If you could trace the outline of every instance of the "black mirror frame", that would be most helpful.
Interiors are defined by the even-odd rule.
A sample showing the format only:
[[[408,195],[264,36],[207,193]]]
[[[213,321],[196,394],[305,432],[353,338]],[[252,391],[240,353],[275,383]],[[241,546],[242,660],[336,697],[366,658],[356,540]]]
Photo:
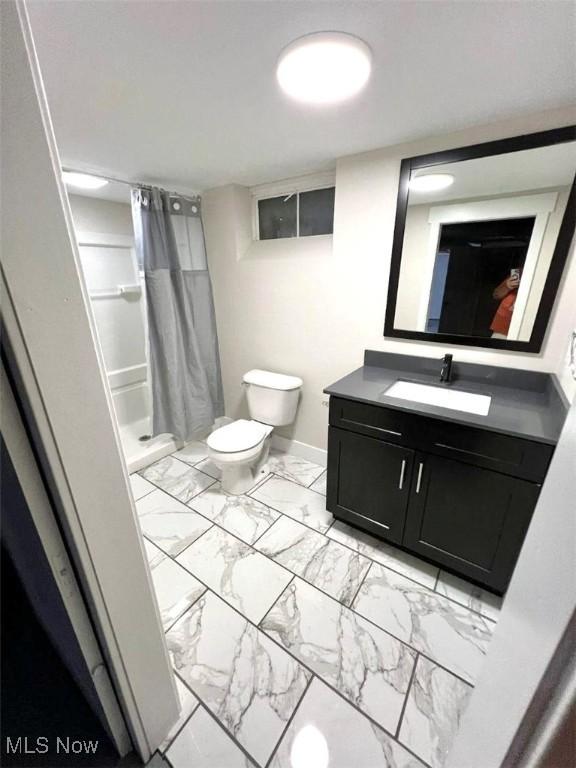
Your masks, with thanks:
[[[542,147],[576,140],[576,126],[569,126],[547,131],[525,135],[404,159],[401,164],[385,318],[384,336],[388,337],[462,346],[469,346],[535,353],[540,352],[569,252],[576,225],[576,174],[572,185],[547,277],[529,341],[515,341],[478,337],[465,337],[455,334],[434,333],[396,329],[394,323],[408,200],[408,184],[413,171],[427,167]]]

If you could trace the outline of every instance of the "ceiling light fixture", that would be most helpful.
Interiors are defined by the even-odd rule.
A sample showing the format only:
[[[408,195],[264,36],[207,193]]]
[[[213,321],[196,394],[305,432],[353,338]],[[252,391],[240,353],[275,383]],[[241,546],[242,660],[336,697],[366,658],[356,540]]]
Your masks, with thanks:
[[[454,183],[454,178],[453,174],[441,173],[421,175],[413,178],[409,181],[409,188],[414,191],[423,192],[439,191],[448,187]]]
[[[66,185],[83,189],[94,190],[99,189],[108,184],[108,180],[88,174],[68,171],[63,171],[62,178]]]
[[[338,32],[319,32],[299,38],[285,48],[280,56],[277,67],[277,80],[283,91],[292,98],[306,103],[323,105],[337,103],[350,98],[359,92],[368,81],[371,71],[371,51],[363,41],[349,34]]]

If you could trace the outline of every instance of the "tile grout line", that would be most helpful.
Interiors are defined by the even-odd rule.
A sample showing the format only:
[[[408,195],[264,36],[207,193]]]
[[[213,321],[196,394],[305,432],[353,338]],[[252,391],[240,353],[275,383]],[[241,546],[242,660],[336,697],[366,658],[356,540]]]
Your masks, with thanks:
[[[198,699],[194,707],[182,724],[177,730],[173,737],[169,740],[167,747],[162,751],[158,748],[157,751],[164,757],[169,749],[180,734],[184,728],[188,723],[197,710],[200,705]],[[172,667],[171,667],[174,677],[177,678],[190,692],[190,688],[186,686],[180,677]],[[194,693],[195,698],[197,698]]]
[[[234,536],[232,537],[241,542],[246,546],[251,548],[257,553],[265,557],[273,563],[284,570],[293,575],[285,588],[282,591],[267,612],[268,613],[281,596],[290,583],[293,581],[295,576],[297,576],[302,579],[305,583],[309,584],[312,588],[316,589],[330,599],[338,603],[338,605],[345,607],[352,611],[355,615],[361,618],[369,623],[381,631],[385,632],[385,633],[412,650],[422,655],[433,663],[447,671],[457,677],[468,685],[474,687],[475,684],[470,682],[469,680],[466,680],[458,674],[449,669],[432,658],[428,656],[418,649],[413,647],[406,641],[401,639],[388,630],[378,624],[357,611],[351,605],[349,606],[346,605],[339,600],[328,593],[316,585],[303,578],[299,574],[295,574],[287,568],[281,564],[276,562],[272,558],[256,549],[251,545],[248,544],[242,540],[237,536],[236,536],[212,521],[209,522],[212,522],[212,526],[216,525],[219,528],[229,535]],[[183,563],[178,562],[176,558],[170,555],[166,555],[176,562],[201,583],[209,589],[205,583],[200,579],[188,568],[182,564]],[[426,589],[428,591],[432,594],[434,594],[433,590],[431,590],[427,587],[415,581],[409,577],[405,577],[422,588]],[[484,619],[484,620],[489,622],[495,625],[497,623],[475,612],[472,612]],[[325,536],[329,541],[335,541],[319,531],[315,532]],[[446,597],[446,598],[442,595],[437,595],[441,598],[443,598],[451,602],[455,602]],[[273,510],[279,512],[279,514],[287,517],[291,517],[288,515],[284,515],[286,514],[279,511],[281,510]],[[380,563],[377,563],[379,566],[389,570],[394,570],[388,568]],[[351,548],[347,547],[351,551],[357,554],[361,554]],[[223,600],[229,605],[236,610],[235,608],[222,597]],[[237,612],[246,619],[243,614],[239,611]],[[191,510],[198,514],[202,514],[195,510]],[[180,501],[175,497],[171,497],[178,501]],[[461,607],[463,607],[459,603],[455,603]],[[268,531],[274,523],[267,529]],[[192,542],[189,546],[190,546],[196,542]],[[198,541],[199,537],[194,541]],[[219,596],[217,592],[213,592]],[[197,497],[201,494],[196,494]],[[306,524],[300,523],[304,526]],[[209,490],[207,488],[203,490]],[[293,520],[295,518],[289,518]],[[314,528],[309,530],[315,530]],[[369,569],[371,571],[371,565]],[[398,574],[402,576],[404,574]],[[299,522],[298,520],[294,522]],[[340,543],[339,541],[335,543]],[[341,546],[346,546],[345,544]],[[309,528],[309,526],[305,526]],[[206,531],[202,533],[206,533]],[[258,499],[255,500],[259,501]],[[203,515],[200,516],[204,517]],[[288,481],[291,482],[293,481]],[[294,484],[297,485],[299,484]],[[170,495],[172,494],[167,494]],[[209,518],[204,518],[207,519]],[[366,558],[369,559],[371,558]],[[375,562],[377,561],[372,561]],[[356,598],[357,594],[355,597]],[[470,609],[465,609],[468,610]]]
[[[274,607],[282,595],[290,586],[296,577],[294,574],[292,577],[275,600],[273,602],[262,617],[256,626],[261,631],[267,636],[268,635],[261,627],[262,622],[266,619],[270,612]]]
[[[274,478],[281,479],[291,483],[300,489],[311,490],[295,482],[271,473],[271,475],[256,488],[250,489],[245,495],[254,500],[264,504],[269,508],[278,513],[298,522],[306,527],[323,535],[327,533],[309,525],[303,521],[295,518],[285,512],[283,512],[270,504],[262,501],[257,498],[252,496],[253,491],[258,490],[270,480]],[[327,532],[331,527],[335,521],[334,518],[328,526],[326,530]],[[326,498],[322,493],[314,492],[325,499]]]
[[[196,604],[198,600],[204,596],[208,588],[204,583],[197,579],[196,580],[200,582],[205,589],[188,605],[182,611],[166,629],[163,629],[163,634],[166,635],[185,614],[191,608]],[[187,573],[191,573],[188,570]]]
[[[311,490],[316,490],[311,487],[327,472],[327,468],[324,468],[321,472],[309,485],[305,486],[306,487]],[[316,492],[321,493],[320,491],[316,491]]]
[[[371,561],[370,564],[363,576],[355,593],[353,598],[350,603],[348,607],[356,613],[355,609],[352,607],[360,591],[368,576],[368,575],[372,568],[373,564]]]
[[[359,714],[366,719],[390,738],[416,757],[418,757],[414,752],[396,740],[393,734],[371,716],[362,710],[329,682],[319,675],[290,651],[283,646],[271,636],[257,625],[242,615],[239,611],[228,604],[208,587],[207,592],[213,594],[224,602],[250,624],[253,626],[280,650],[285,653],[308,672],[310,673],[312,680],[315,676],[335,694],[351,707]],[[203,703],[202,699],[196,693],[182,676],[175,669],[174,671],[190,691]]]
[[[335,602],[339,605],[349,609],[356,616],[368,622],[372,626],[383,632],[393,638],[397,641],[406,646],[415,652],[419,653],[430,661],[456,677],[470,686],[474,687],[475,683],[471,683],[470,681],[465,679],[460,675],[451,670],[431,657],[430,657],[417,649],[404,640],[401,639],[387,629],[385,629],[350,606],[345,605],[328,593],[326,592],[316,585],[308,581],[297,574],[295,574],[287,568],[266,555],[266,554],[260,552],[244,542],[236,536],[220,526],[214,522],[212,527],[215,526],[219,528],[231,536],[244,544],[248,547],[251,547],[256,552],[269,560],[279,567],[283,569],[292,575],[290,581],[287,586],[293,581],[295,577],[301,578],[303,582],[322,593],[324,595]],[[194,573],[187,567],[181,563],[177,561],[175,557],[166,553],[166,556],[170,558],[184,569],[201,583],[208,589],[219,597],[228,605],[234,610],[236,610],[239,614],[241,616],[247,620],[250,621],[243,613],[230,603],[223,597],[210,588]],[[272,606],[268,609],[267,614],[279,599],[287,587],[286,586],[279,595],[277,599],[273,602]],[[417,582],[414,582],[425,589],[430,590]],[[386,566],[382,566],[381,562],[376,564],[380,566],[386,568]],[[288,515],[284,515],[284,513],[279,512],[279,514],[289,517]],[[183,616],[186,611],[185,610],[179,618]],[[352,552],[356,551],[348,547]],[[196,510],[191,510],[199,514]],[[295,518],[289,518],[293,520]],[[170,628],[172,628],[172,624]],[[203,532],[206,533],[207,531]],[[197,541],[198,539],[194,540]]]
[[[193,469],[212,480],[211,484],[197,493],[192,495],[191,499],[202,493],[217,482],[219,482],[219,479],[200,469],[196,465],[192,465],[178,458],[174,454],[170,454],[155,462],[133,474],[138,474],[143,478],[161,490],[166,490],[142,474],[156,464],[159,463],[167,458],[172,458],[189,469]],[[189,502],[184,502],[180,499],[177,500],[186,505]],[[204,461],[207,457],[206,457],[200,461]]]
[[[319,592],[337,604],[340,608],[344,608],[349,610],[353,613],[355,617],[359,618],[395,640],[415,653],[421,656],[463,682],[470,687],[474,688],[475,684],[471,682],[420,650],[414,647],[406,641],[401,639],[388,630],[380,626],[370,619],[364,616],[349,606],[345,605],[318,587],[295,574],[292,580],[284,589],[267,612],[268,614],[278,602],[283,594],[294,579],[298,578],[306,584]],[[285,650],[284,646],[278,645]],[[266,631],[265,634],[270,637]],[[259,623],[258,628],[261,628]]]
[[[291,651],[282,645],[272,636],[258,625],[244,615],[236,608],[229,603],[208,587],[201,597],[205,597],[206,593],[213,594],[216,598],[220,600],[249,624],[252,626],[280,650],[315,677],[319,679],[332,691],[353,708],[361,715],[396,742],[394,735],[370,715],[363,711],[332,684],[318,674]],[[461,678],[460,677],[428,657],[424,654],[420,653],[420,655],[429,661],[460,680],[472,688],[471,684]],[[175,670],[175,672],[197,698],[201,699],[182,676]],[[271,607],[267,613],[269,613],[289,586],[288,584]],[[402,744],[402,747],[420,760],[422,760],[413,752]],[[192,607],[190,605],[179,618],[180,621]],[[416,655],[420,652],[410,646],[408,646]],[[388,634],[385,630],[381,630]]]
[[[248,496],[255,490],[263,485],[267,482],[274,478],[286,481],[291,483],[301,489],[308,490],[312,491],[313,493],[326,499],[326,494],[323,493],[292,479],[271,470],[269,474],[263,481],[257,485],[253,486],[247,493]]]
[[[192,717],[200,708],[204,710],[209,717],[215,722],[219,730],[222,730],[250,761],[255,767],[260,765],[240,742],[236,738],[215,714],[210,709],[201,697],[193,691],[183,678],[175,671],[175,673],[183,683],[193,694],[197,698],[198,702],[197,706],[186,722],[188,723]],[[172,739],[170,746],[174,743],[175,739]]]
[[[159,486],[155,486],[155,490],[160,490],[172,499],[189,508],[191,512],[196,514],[211,524],[211,527],[215,526],[248,546],[252,546],[238,536],[222,526],[222,525],[208,517],[190,505],[189,502],[185,502]],[[158,549],[169,557],[175,560],[177,556],[187,549],[198,540],[199,537],[185,547],[176,557],[166,552],[157,544],[153,542]],[[189,501],[191,501],[198,498],[220,481],[215,480],[212,484],[193,496]],[[260,503],[265,507],[278,514],[281,515],[284,514],[270,507],[264,503],[250,497],[246,497],[251,500]],[[275,520],[267,527],[269,528],[277,521]],[[207,532],[210,529],[208,529],[199,535],[202,535]]]
[[[181,556],[185,552],[214,527],[219,527],[213,521],[209,521],[208,519],[201,515],[203,518],[212,523],[208,528],[201,533],[192,541],[188,544],[180,551],[175,555],[167,555],[170,557],[177,563],[182,567],[185,567],[176,559]],[[197,510],[192,510],[195,512]]]
[[[310,487],[328,470],[323,468],[319,475],[308,485],[300,482],[292,478],[271,470],[267,475],[273,475],[292,482],[300,487],[306,488],[321,495],[325,495]],[[148,466],[150,466],[161,461],[169,456],[190,467],[195,469],[205,475],[212,477],[209,473],[199,468],[199,464],[211,458],[210,457],[209,453],[193,465],[187,462],[175,455],[178,452],[174,452]],[[267,476],[256,483],[250,490],[251,491],[256,489],[259,485],[264,483],[269,478]],[[149,467],[146,467],[139,471],[144,471]],[[221,480],[221,477],[217,477],[216,480]]]
[[[440,596],[452,601],[469,611],[476,614],[489,621],[497,624],[499,620],[500,608],[495,608],[498,618],[494,619],[481,611],[471,607],[463,602],[451,597],[446,594],[439,591],[438,587],[440,583],[440,575],[443,574],[457,578],[463,578],[453,574],[449,571],[445,571],[440,567],[434,588],[434,592]],[[488,594],[499,599],[503,602],[505,597],[487,591]],[[471,582],[465,582],[485,593],[485,589]],[[482,596],[477,599],[482,603]],[[469,599],[473,599],[472,594]]]
[[[372,566],[372,563],[375,563],[385,568],[389,568],[388,567],[359,552],[351,547],[348,547],[347,545],[330,538],[331,537],[326,536],[326,532],[320,531],[311,528],[304,523],[301,523],[301,521],[296,520],[289,515],[287,515],[279,510],[276,510],[272,507],[270,507],[280,515],[287,517],[304,526],[309,528],[317,533],[319,533],[329,540],[333,541],[345,547],[354,553],[360,555],[372,562],[362,581],[356,593],[352,602],[356,599],[356,597]],[[405,745],[402,744],[397,737],[399,734],[401,727],[404,711],[409,694],[413,678],[415,673],[416,665],[420,656],[422,656],[425,658],[429,658],[425,655],[410,646],[409,644],[404,641],[394,638],[398,641],[412,649],[416,654],[416,658],[412,673],[411,678],[405,699],[397,730],[397,735],[393,736],[389,734],[392,739],[402,746],[402,748],[406,749]],[[298,663],[303,667],[309,670],[311,677],[308,685],[298,704],[292,714],[291,719],[294,716],[300,705],[308,688],[316,674],[311,670],[289,651],[277,642],[264,631],[264,635],[270,639],[277,647],[286,653],[293,658]],[[233,606],[231,606],[227,603],[225,599],[215,593],[213,593],[211,589],[206,587],[205,591],[195,599],[194,603],[188,606],[181,616],[177,617],[175,620],[166,631],[167,632],[173,627],[175,623],[181,619],[184,614],[188,611],[197,600],[206,595],[207,592],[215,594],[220,599],[236,612],[244,619],[250,623],[254,626],[257,626],[248,619],[237,609]],[[323,681],[326,685],[351,706],[353,706],[361,715],[363,717],[371,720],[371,718],[363,712],[356,707],[350,700],[343,696],[340,692],[335,689],[329,684]],[[428,659],[437,666],[444,669],[449,673],[469,686],[471,685],[469,681],[462,678],[461,677],[437,662],[433,659]],[[276,600],[272,604],[264,616],[260,621],[263,622],[266,617],[284,593],[285,591],[295,579],[295,576],[292,576],[291,580],[282,591]],[[392,637],[396,637],[386,630],[373,622],[360,614],[357,614],[352,608],[348,606],[343,606],[349,608],[354,614],[359,615],[363,619],[367,621],[371,624]],[[187,570],[182,564],[177,561],[175,556],[166,553],[152,541],[150,542],[159,552],[173,560],[179,565]],[[218,524],[203,515],[196,510],[192,510],[211,523],[211,526],[205,531],[194,541],[189,546],[199,539],[205,533],[209,530],[215,525],[221,528]],[[177,736],[196,711],[197,711],[198,707],[196,706],[178,732],[171,741],[171,744]],[[254,544],[267,533],[280,518],[279,517],[252,543]],[[340,601],[336,600],[332,596],[325,593],[315,585],[311,584],[310,586],[315,589],[324,594],[328,597],[341,605]],[[493,620],[486,617],[478,612],[472,611],[466,607],[454,600],[451,602],[454,602],[468,610],[469,610],[473,613],[476,613],[484,618],[487,618],[489,622],[493,623]],[[216,483],[212,482],[209,486],[193,496],[192,498],[199,496],[213,486]],[[278,747],[282,740],[283,736],[282,735],[270,758],[269,762],[271,761],[278,748]],[[434,589],[432,591],[436,592],[436,588],[439,578],[440,568],[437,575]],[[299,487],[306,487],[286,478],[281,478],[291,482]],[[373,721],[378,727],[386,733],[389,733],[381,725]],[[271,479],[271,477],[267,477],[260,483],[258,487],[266,482]],[[250,495],[251,491],[256,489],[256,487],[246,494],[247,498],[252,498]],[[223,529],[227,534],[234,536],[234,538],[238,538],[225,529]],[[272,558],[267,558],[277,565],[281,565],[275,562]],[[180,499],[172,496],[172,498],[182,503]],[[213,714],[210,712],[209,714],[218,722]],[[153,491],[150,491],[142,497],[143,498]],[[163,490],[165,489],[160,488],[164,492],[165,492],[170,496],[172,495]],[[252,546],[243,541],[246,546]],[[259,627],[256,628],[262,632],[263,630]],[[254,499],[260,503],[262,503],[259,499]],[[261,552],[259,553],[264,555],[265,557],[269,557]],[[285,733],[289,726],[287,725],[285,729]],[[183,551],[177,554],[181,554],[186,550],[181,550]],[[333,521],[330,527],[334,524],[335,521]],[[419,761],[423,758],[418,757]],[[440,595],[440,597],[445,597],[444,595]],[[210,477],[207,473],[203,473]],[[197,580],[202,584],[201,580]],[[429,589],[428,587],[424,587],[425,589]],[[264,504],[265,507],[269,505]],[[203,470],[197,470],[201,472]],[[155,488],[159,488],[156,485]],[[395,570],[390,568],[389,570]],[[420,582],[414,582],[418,584]],[[409,748],[407,751],[410,752]],[[194,574],[192,574],[195,578]],[[302,581],[306,581],[305,579]],[[154,483],[151,484],[155,485]]]
[[[151,494],[158,490],[158,487],[151,483],[151,484],[155,486],[150,490],[148,491],[137,499],[135,499],[133,495],[132,497],[135,505],[137,503]],[[144,479],[146,478],[141,478]],[[149,482],[151,481],[146,481]]]
[[[275,746],[272,751],[268,760],[265,765],[265,768],[269,768],[291,724],[316,675],[312,674],[305,687],[303,692],[289,718]]]
[[[279,513],[279,515],[266,530],[261,533],[254,541],[250,546],[254,548],[257,543],[275,526],[282,517],[282,513]],[[265,556],[268,557],[264,552],[258,551]],[[272,510],[275,511],[277,510]],[[271,559],[273,558],[268,558]]]
[[[420,656],[421,655],[417,652],[414,662],[404,700],[395,734],[395,739],[401,744],[399,737],[404,714],[407,704],[413,682],[415,675],[416,669]]]

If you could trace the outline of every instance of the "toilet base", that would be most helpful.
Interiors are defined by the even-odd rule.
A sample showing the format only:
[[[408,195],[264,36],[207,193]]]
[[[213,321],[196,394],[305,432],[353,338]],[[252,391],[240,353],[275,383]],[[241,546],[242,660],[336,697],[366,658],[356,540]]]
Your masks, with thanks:
[[[247,492],[267,474],[265,466],[268,459],[271,441],[270,435],[265,441],[256,464],[247,463],[243,464],[221,465],[221,487],[224,492],[231,495],[241,495]]]
[[[228,466],[222,469],[221,480],[222,489],[225,493],[233,495],[240,495],[246,493],[256,483],[252,469],[249,465],[241,465],[239,466]]]

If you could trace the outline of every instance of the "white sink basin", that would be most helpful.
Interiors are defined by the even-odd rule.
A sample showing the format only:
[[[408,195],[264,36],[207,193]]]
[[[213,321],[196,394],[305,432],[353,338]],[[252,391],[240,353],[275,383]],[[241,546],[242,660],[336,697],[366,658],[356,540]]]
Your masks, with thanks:
[[[383,393],[385,396],[422,403],[484,416],[488,414],[491,401],[491,396],[466,392],[458,390],[413,382],[399,380]]]

